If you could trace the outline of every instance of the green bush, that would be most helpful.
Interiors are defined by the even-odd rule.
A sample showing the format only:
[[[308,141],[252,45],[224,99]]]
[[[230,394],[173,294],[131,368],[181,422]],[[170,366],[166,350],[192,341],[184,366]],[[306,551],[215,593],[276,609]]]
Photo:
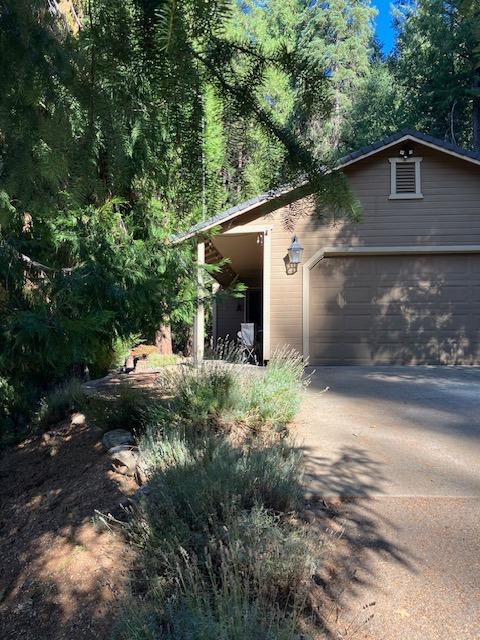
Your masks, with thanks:
[[[177,364],[178,358],[175,354],[168,354],[152,353],[147,356],[147,360],[149,364],[152,368],[158,368],[171,365]]]
[[[304,376],[304,366],[301,356],[292,349],[286,348],[275,352],[267,366],[263,375],[258,375],[254,369],[249,378],[236,389],[234,414],[236,418],[253,428],[270,427],[277,430],[282,429],[292,421],[298,409],[302,393],[309,381]]]
[[[256,447],[234,447],[221,436],[186,438],[168,434],[157,447],[156,473],[149,483],[149,493],[130,529],[131,535],[142,550],[140,560],[149,589],[154,594],[148,614],[140,607],[130,611],[123,620],[119,638],[239,638],[297,638],[297,618],[305,603],[305,588],[315,569],[315,558],[307,534],[286,523],[282,515],[299,504],[301,467],[299,455],[285,441]]]
[[[208,436],[199,441],[189,442],[183,438],[172,436],[165,438],[161,450],[164,457],[159,459],[156,468],[162,470],[150,480],[151,497],[147,506],[147,516],[151,529],[159,547],[164,547],[173,539],[182,544],[192,543],[182,539],[185,531],[197,536],[207,529],[210,522],[223,522],[233,510],[252,509],[257,503],[276,511],[287,511],[297,506],[300,496],[299,483],[301,475],[299,454],[284,442],[252,448],[239,448],[231,446],[223,437]]]
[[[257,426],[283,426],[291,420],[305,384],[301,360],[291,352],[282,352],[274,358],[266,372],[245,380],[228,365],[209,363],[197,369],[184,368],[170,380],[175,395],[149,412],[149,421],[138,444],[149,473],[148,489],[126,530],[139,551],[137,573],[143,598],[131,599],[114,637],[124,640],[165,638],[171,640],[295,640],[306,637],[302,620],[318,561],[319,544],[292,516],[301,503],[301,455],[285,437],[258,435],[238,441],[244,430],[229,432],[231,415]],[[284,394],[283,401],[275,397],[277,393]]]
[[[231,371],[221,364],[206,364],[197,369],[189,370],[180,378],[175,399],[172,405],[172,410],[180,415],[187,421],[200,427],[208,425],[213,420],[220,419],[225,411],[231,407],[232,397],[235,381]]]
[[[89,423],[104,431],[119,428],[124,428],[142,434],[154,418],[163,405],[163,400],[153,390],[133,388],[127,384],[120,385],[113,395],[92,396],[86,407],[87,418]]]
[[[62,420],[75,411],[84,411],[87,404],[87,398],[83,384],[78,379],[73,379],[59,386],[42,399],[36,415],[35,423],[41,428],[46,428],[51,425]]]
[[[187,430],[198,431],[206,429],[210,430],[226,419],[227,413],[232,409],[233,395],[235,380],[231,371],[223,364],[206,363],[198,368],[183,366],[167,372],[159,377],[158,382],[163,390],[171,394],[170,400],[151,412],[149,435],[148,440],[151,442],[159,438],[164,430],[174,427],[180,432]]]
[[[0,447],[6,446],[15,440],[16,431],[15,416],[18,400],[15,388],[6,378],[0,376]]]
[[[173,640],[251,640],[293,640],[303,638],[298,631],[299,619],[305,603],[304,585],[310,579],[315,568],[315,561],[309,550],[307,538],[283,527],[259,507],[248,514],[240,514],[238,525],[228,536],[228,540],[209,547],[203,560],[186,552],[180,553],[170,568],[176,587],[173,591],[169,582],[157,586],[155,601],[152,608],[124,621],[123,638],[165,638]]]
[[[6,378],[0,376],[0,420],[4,421],[10,419],[13,406],[15,402],[15,392],[14,388]]]

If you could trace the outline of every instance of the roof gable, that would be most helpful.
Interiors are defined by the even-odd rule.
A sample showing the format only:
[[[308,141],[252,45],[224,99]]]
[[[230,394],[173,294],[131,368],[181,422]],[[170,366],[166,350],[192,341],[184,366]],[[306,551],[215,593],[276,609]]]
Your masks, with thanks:
[[[312,192],[308,187],[308,180],[304,180],[294,185],[284,185],[266,192],[232,207],[204,221],[198,223],[185,232],[172,236],[171,242],[175,244],[196,236],[213,228],[247,213],[257,211],[264,213],[263,209],[272,211],[297,200]],[[333,170],[341,170],[353,164],[383,151],[390,147],[408,140],[417,142],[439,151],[480,166],[480,152],[474,152],[412,129],[404,129],[375,143],[368,145],[337,160]]]
[[[390,136],[370,145],[368,145],[339,159],[334,167],[338,170],[343,168],[405,141],[410,140],[420,143],[429,147],[475,164],[480,166],[480,152],[470,151],[458,146],[412,129],[404,129]]]

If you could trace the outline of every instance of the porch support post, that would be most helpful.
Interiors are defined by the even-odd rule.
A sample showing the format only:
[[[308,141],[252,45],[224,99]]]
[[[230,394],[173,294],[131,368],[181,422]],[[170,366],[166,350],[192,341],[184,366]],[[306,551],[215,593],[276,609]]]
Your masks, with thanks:
[[[263,360],[267,362],[270,358],[270,314],[271,286],[271,230],[265,229],[263,236]]]
[[[204,355],[204,351],[205,329],[204,324],[203,283],[203,266],[205,263],[205,242],[197,242],[197,299],[193,335],[193,355],[194,365],[197,366],[202,362]]]

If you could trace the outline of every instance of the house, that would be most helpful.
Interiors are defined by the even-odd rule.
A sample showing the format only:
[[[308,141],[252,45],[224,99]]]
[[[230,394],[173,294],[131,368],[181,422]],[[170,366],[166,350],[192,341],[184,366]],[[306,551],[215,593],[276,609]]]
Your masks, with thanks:
[[[343,171],[363,208],[361,223],[322,221],[315,214],[315,201],[308,183],[263,194],[198,224],[173,240],[177,242],[196,237],[199,263],[217,261],[221,256],[231,261],[217,278],[224,287],[236,277],[248,286],[244,300],[228,298],[219,301],[214,310],[214,337],[236,336],[242,322],[253,322],[266,361],[277,347],[287,344],[298,350],[310,364],[480,364],[480,153],[474,153],[416,131],[406,130],[340,159],[335,170]],[[196,319],[196,356],[203,356],[203,310],[200,303]],[[300,265],[288,259],[293,233],[304,250]],[[285,219],[294,207],[296,213],[294,230],[285,227]],[[204,235],[214,227],[220,229],[212,239]]]

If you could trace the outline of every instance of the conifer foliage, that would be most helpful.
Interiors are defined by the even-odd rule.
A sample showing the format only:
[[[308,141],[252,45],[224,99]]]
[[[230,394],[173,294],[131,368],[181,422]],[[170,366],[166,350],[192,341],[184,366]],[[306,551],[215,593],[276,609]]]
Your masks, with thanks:
[[[87,0],[0,0],[0,367],[9,389],[40,389],[88,366],[96,374],[105,370],[114,341],[136,333],[149,337],[166,316],[174,323],[187,320],[192,312],[194,267],[189,246],[171,250],[166,243],[169,234],[199,219],[208,203],[210,214],[226,200],[219,172],[226,151],[219,126],[223,105],[238,116],[253,120],[272,143],[284,145],[290,176],[314,169],[310,155],[280,121],[276,120],[258,97],[269,70],[282,68],[282,73],[294,73],[295,60],[280,47],[265,53],[261,44],[233,38],[225,31],[234,3],[224,0]],[[329,184],[326,178],[322,186],[326,198]]]

